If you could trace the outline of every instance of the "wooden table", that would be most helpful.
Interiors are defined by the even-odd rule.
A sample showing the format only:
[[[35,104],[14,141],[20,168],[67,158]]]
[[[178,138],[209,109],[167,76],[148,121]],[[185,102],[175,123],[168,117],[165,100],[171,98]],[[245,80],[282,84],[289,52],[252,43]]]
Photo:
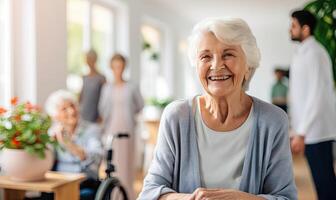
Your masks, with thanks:
[[[157,140],[160,121],[158,120],[149,120],[145,121],[146,126],[149,133],[149,136],[147,140],[146,141],[145,151],[143,167],[143,172],[146,174],[149,168],[151,162],[153,158],[153,155]]]
[[[147,120],[149,121],[145,121],[145,123],[149,132],[150,135],[148,141],[146,142],[155,146],[157,141],[158,132],[160,123],[160,120]]]
[[[27,182],[23,182],[13,181],[7,176],[0,176],[0,188],[4,188],[4,200],[20,200],[24,199],[25,191],[53,192],[54,194],[55,200],[79,200],[80,194],[80,182],[85,179],[85,174],[76,174],[56,172],[47,172],[45,176],[47,178],[41,181]]]

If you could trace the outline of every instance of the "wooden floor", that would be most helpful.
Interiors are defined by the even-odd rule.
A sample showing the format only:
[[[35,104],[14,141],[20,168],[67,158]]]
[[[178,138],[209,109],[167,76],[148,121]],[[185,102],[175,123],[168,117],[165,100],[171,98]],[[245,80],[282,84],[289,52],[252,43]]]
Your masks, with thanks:
[[[295,178],[296,186],[297,184],[298,194],[299,200],[317,200],[313,184],[308,165],[304,157],[302,156],[294,156],[293,159],[293,164],[294,162],[293,169]],[[134,185],[135,191],[139,194],[141,190],[142,186],[143,178],[144,177],[143,173],[139,172],[138,174],[137,172],[137,179]]]
[[[296,184],[298,191],[298,199],[301,200],[315,200],[317,199],[310,171],[308,164],[304,156],[294,156],[293,159],[293,164],[294,162],[293,168],[295,179]]]

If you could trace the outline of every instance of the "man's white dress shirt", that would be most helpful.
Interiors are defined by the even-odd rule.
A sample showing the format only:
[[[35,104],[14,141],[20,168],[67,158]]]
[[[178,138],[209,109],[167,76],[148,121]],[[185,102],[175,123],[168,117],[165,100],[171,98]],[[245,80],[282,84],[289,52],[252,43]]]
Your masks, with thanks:
[[[336,138],[336,97],[334,87],[334,83],[332,75],[332,66],[330,58],[326,50],[320,43],[316,41],[314,37],[309,37],[301,43],[293,59],[290,72],[290,109],[291,125],[293,130],[300,135],[305,136],[305,144],[312,144],[334,139]]]

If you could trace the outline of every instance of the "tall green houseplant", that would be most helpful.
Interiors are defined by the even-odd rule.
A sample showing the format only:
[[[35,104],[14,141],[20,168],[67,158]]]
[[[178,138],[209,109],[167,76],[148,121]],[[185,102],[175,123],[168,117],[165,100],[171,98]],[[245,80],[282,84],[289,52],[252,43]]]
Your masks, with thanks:
[[[331,58],[333,67],[333,75],[335,82],[335,86],[336,84],[336,0],[317,0],[307,4],[304,9],[309,11],[315,15],[317,19],[317,24],[316,29],[314,33],[315,37],[327,50]]]

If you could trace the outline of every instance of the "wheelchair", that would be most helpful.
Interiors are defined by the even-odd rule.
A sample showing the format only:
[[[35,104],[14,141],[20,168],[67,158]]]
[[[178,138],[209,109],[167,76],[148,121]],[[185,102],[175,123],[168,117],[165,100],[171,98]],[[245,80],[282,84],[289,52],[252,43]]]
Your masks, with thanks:
[[[107,177],[103,180],[102,180],[95,197],[95,200],[128,200],[128,198],[127,193],[125,189],[118,178],[113,176],[112,173],[115,172],[115,166],[112,162],[113,158],[113,147],[112,147],[114,139],[126,139],[130,136],[126,133],[119,133],[111,136],[107,139],[107,143],[106,148],[107,146],[106,159],[106,168],[105,172]]]

